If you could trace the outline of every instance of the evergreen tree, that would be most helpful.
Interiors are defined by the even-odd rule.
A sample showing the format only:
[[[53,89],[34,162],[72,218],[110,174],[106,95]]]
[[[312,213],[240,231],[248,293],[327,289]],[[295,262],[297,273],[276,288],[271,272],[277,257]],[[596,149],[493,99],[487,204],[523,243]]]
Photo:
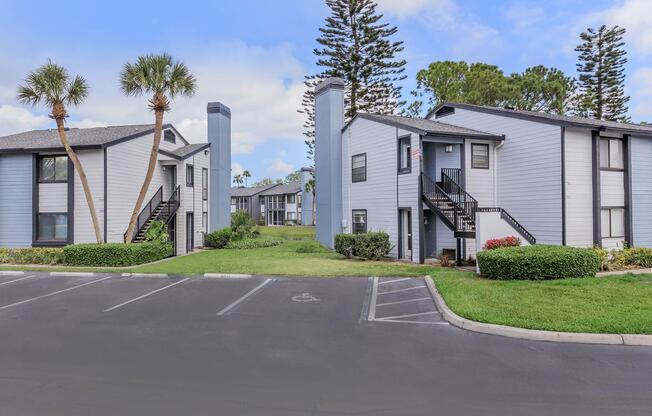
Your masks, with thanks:
[[[608,28],[604,24],[597,29],[590,28],[580,34],[582,43],[576,47],[575,51],[579,52],[577,67],[579,74],[580,100],[576,112],[580,115],[598,119],[625,122],[629,122],[631,118],[627,116],[629,96],[624,94],[624,67],[627,62],[626,52],[623,48],[624,44],[622,40],[625,29],[618,26]]]
[[[320,47],[313,50],[317,60],[316,64],[323,69],[320,73],[306,77],[306,89],[299,112],[306,115],[304,126],[309,159],[314,157],[314,87],[320,80],[330,77],[339,77],[345,80],[345,117],[348,121],[359,112],[382,114],[391,114],[404,104],[401,100],[401,88],[396,82],[405,79],[404,71],[406,62],[395,57],[403,50],[403,42],[391,40],[399,28],[382,22],[383,15],[376,12],[376,3],[372,0],[325,0],[330,10],[330,16],[326,18],[325,27],[320,28],[320,37],[316,39]]]

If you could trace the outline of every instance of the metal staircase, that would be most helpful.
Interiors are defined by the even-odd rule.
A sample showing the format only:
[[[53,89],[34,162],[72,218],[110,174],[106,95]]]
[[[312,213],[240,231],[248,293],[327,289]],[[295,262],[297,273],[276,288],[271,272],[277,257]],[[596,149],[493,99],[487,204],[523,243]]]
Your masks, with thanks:
[[[168,200],[162,200],[163,189],[162,185],[142,210],[137,219],[134,236],[132,241],[137,243],[145,241],[145,236],[152,223],[157,220],[165,222],[167,224],[171,221],[180,205],[180,187],[178,185]],[[126,241],[126,232],[123,239]]]

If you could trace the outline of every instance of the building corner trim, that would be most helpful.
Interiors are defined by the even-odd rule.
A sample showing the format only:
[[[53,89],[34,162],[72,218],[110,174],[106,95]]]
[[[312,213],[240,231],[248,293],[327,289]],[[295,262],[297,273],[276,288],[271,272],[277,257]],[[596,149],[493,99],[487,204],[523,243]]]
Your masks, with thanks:
[[[593,205],[593,244],[597,247],[602,247],[601,226],[601,194],[600,171],[600,134],[598,130],[592,130],[592,183]]]

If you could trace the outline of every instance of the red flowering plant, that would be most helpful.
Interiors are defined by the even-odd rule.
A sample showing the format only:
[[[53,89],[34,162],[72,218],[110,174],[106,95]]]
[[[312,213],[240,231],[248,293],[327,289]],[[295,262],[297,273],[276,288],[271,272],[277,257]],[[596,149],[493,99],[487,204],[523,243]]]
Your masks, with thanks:
[[[482,250],[492,250],[498,248],[506,247],[521,246],[521,241],[519,237],[513,236],[502,237],[504,238],[491,239],[487,240]]]

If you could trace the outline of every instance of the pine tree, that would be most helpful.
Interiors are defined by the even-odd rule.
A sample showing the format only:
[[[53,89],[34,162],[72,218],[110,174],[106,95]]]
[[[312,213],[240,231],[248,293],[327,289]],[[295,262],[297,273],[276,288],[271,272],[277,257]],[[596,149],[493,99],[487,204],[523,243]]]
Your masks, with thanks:
[[[398,60],[395,56],[403,50],[403,42],[390,39],[397,33],[398,28],[381,22],[383,15],[376,12],[376,3],[372,0],[325,0],[331,14],[326,19],[325,27],[320,28],[320,37],[316,39],[320,46],[313,51],[317,59],[316,65],[323,69],[320,73],[306,77],[306,89],[299,112],[306,115],[304,126],[309,159],[314,157],[314,87],[320,80],[330,77],[339,77],[345,79],[345,117],[348,121],[359,112],[382,114],[392,114],[405,103],[401,101],[401,87],[395,83],[404,79],[405,60]]]
[[[590,28],[580,34],[582,43],[576,47],[574,51],[579,52],[577,67],[579,74],[580,99],[576,114],[598,119],[625,122],[629,122],[631,118],[627,116],[629,96],[624,94],[624,66],[627,62],[626,52],[623,48],[624,44],[622,40],[625,29],[618,26],[608,28],[604,24],[597,29]]]

